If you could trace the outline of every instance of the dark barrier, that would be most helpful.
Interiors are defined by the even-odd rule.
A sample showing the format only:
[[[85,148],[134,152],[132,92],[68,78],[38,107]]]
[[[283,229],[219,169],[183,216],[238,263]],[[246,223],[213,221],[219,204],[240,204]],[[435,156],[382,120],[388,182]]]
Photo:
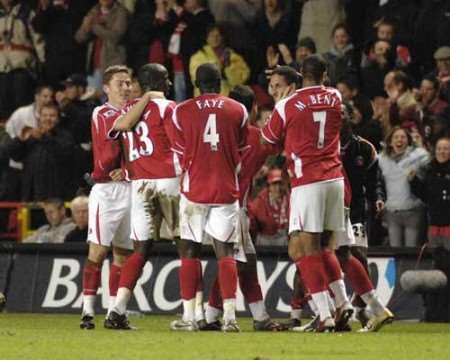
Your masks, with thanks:
[[[79,313],[82,301],[82,269],[87,248],[84,244],[40,245],[25,245],[21,244],[5,245],[0,243],[0,291],[5,291],[8,299],[6,310],[16,312],[40,312]],[[137,284],[130,309],[148,313],[163,314],[181,313],[181,302],[179,298],[178,275],[179,262],[174,247],[166,243],[156,245],[153,260],[147,263],[140,279]],[[390,306],[398,318],[409,319],[422,318],[423,304],[420,296],[403,292],[400,287],[399,280],[402,273],[415,267],[417,254],[413,252],[394,253],[387,251],[379,250],[370,254],[369,263],[373,280],[381,300]],[[273,316],[280,317],[286,316],[290,310],[289,304],[295,268],[281,249],[264,249],[259,253],[258,272],[261,287],[266,296],[266,304],[269,311]],[[99,313],[104,312],[108,304],[108,281],[110,260],[106,260],[102,270],[102,286],[98,294],[97,309]],[[203,259],[203,265],[206,293],[216,269],[216,262],[210,251],[206,249]],[[238,309],[242,314],[249,314],[239,292]],[[421,262],[421,268],[429,268],[431,264],[429,258]]]

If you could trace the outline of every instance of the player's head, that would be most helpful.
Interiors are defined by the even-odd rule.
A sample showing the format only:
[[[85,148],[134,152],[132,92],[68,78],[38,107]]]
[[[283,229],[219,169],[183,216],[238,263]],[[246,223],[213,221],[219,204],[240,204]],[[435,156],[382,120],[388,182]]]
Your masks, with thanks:
[[[244,85],[239,85],[230,90],[229,97],[239,102],[244,105],[247,110],[251,123],[255,119],[257,112],[256,99],[255,94],[252,89],[248,86]]]
[[[65,212],[64,203],[61,199],[57,198],[50,198],[43,203],[43,207],[48,223],[53,226],[56,226],[62,223],[65,218]]]
[[[214,64],[210,63],[206,63],[199,66],[196,72],[196,77],[195,84],[199,89],[201,94],[210,93],[220,93],[221,85],[221,76],[219,68]]]
[[[108,98],[108,102],[115,106],[122,106],[129,100],[131,93],[131,78],[130,69],[123,65],[115,65],[107,68],[103,75],[103,89],[106,94]]]
[[[320,85],[325,81],[327,73],[327,65],[325,61],[322,56],[318,55],[311,55],[304,60],[301,71],[303,78],[304,82],[305,82],[309,85]]]
[[[270,77],[269,86],[269,93],[274,99],[276,103],[282,98],[293,93],[298,86],[301,79],[300,76],[295,69],[289,66],[281,66],[274,69]]]
[[[139,84],[144,92],[151,91],[159,91],[165,93],[167,93],[171,84],[169,79],[169,75],[167,69],[163,65],[156,63],[150,63],[145,65],[140,68],[137,76]]]

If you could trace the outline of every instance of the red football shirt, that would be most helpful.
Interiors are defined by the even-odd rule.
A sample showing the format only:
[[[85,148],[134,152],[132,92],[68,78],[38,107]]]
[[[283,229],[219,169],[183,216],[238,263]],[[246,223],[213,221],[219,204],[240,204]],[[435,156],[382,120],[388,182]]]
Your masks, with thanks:
[[[176,107],[172,118],[175,126],[173,145],[173,150],[183,156],[182,164],[184,172],[182,182],[182,193],[192,202],[211,204],[231,204],[239,198],[238,174],[240,169],[241,157],[238,150],[245,145],[247,130],[247,111],[243,105],[229,98],[216,94],[204,94],[193,99],[187,100]]]
[[[342,178],[342,166],[339,153],[340,149],[339,134],[342,120],[341,115],[341,95],[336,89],[319,86],[314,86],[298,90],[291,96],[278,102],[269,121],[262,130],[262,136],[269,142],[273,144],[284,143],[284,147],[287,157],[288,166],[292,187],[318,182]]]
[[[247,202],[248,194],[251,188],[253,178],[258,171],[264,164],[268,156],[278,152],[278,147],[268,144],[261,144],[260,138],[261,132],[259,128],[249,125],[246,145],[242,152],[241,159],[242,166],[239,174],[240,206],[247,207]]]
[[[150,101],[146,107],[140,120],[131,131],[122,132],[121,138],[128,176],[130,180],[145,179],[171,178],[177,176],[179,165],[177,155],[171,150],[168,134],[172,125],[171,121],[173,110],[176,104],[172,101],[164,99],[155,99]],[[139,100],[135,99],[127,104],[123,109],[123,113],[127,111]],[[113,131],[110,135],[114,136],[116,135]]]
[[[112,170],[122,167],[122,157],[120,141],[110,139],[108,135],[112,128],[117,117],[121,115],[121,110],[114,107],[108,103],[95,108],[92,115],[91,127],[93,154],[94,165],[93,168],[92,177],[95,182],[106,182],[111,181],[109,174]]]

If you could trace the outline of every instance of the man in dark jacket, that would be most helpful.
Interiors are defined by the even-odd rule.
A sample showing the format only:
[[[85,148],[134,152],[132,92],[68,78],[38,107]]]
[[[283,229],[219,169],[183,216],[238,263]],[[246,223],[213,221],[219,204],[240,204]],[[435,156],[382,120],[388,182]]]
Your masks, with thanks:
[[[74,147],[74,142],[72,136],[67,132],[57,126],[59,119],[59,113],[56,105],[51,104],[43,106],[41,110],[39,124],[38,128],[34,129],[27,127],[23,129],[21,136],[12,140],[8,147],[9,156],[16,161],[22,161],[24,166],[23,172],[22,191],[22,201],[41,201],[51,197],[60,197],[66,199],[73,197],[74,194],[68,194],[65,186],[71,176],[70,166]]]

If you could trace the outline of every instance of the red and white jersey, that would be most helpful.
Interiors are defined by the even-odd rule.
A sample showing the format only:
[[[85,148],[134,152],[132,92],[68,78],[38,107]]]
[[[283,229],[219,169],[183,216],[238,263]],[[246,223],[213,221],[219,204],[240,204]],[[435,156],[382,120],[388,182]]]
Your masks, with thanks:
[[[172,178],[180,174],[178,159],[176,154],[171,149],[168,133],[172,124],[171,120],[175,102],[164,99],[154,99],[149,102],[144,111],[140,119],[131,131],[122,132],[121,139],[123,146],[123,151],[126,162],[127,175],[130,180],[147,179]],[[135,99],[127,104],[123,109],[123,113],[126,113],[131,107],[137,103],[139,99]],[[115,132],[111,132],[110,136],[114,137],[119,134]]]
[[[91,127],[93,154],[94,165],[93,168],[92,177],[94,181],[99,183],[112,181],[109,174],[112,170],[119,168],[123,165],[122,158],[122,154],[120,141],[116,140],[111,140],[108,135],[112,128],[116,120],[121,114],[121,110],[116,108],[108,103],[102,105],[95,108],[92,115]]]
[[[238,173],[240,169],[241,157],[239,151],[245,144],[247,133],[247,112],[244,106],[234,100],[218,94],[205,94],[189,100],[178,105],[174,110],[173,121],[175,128],[172,147],[174,151],[182,155],[182,165],[184,172],[182,182],[182,192],[188,200],[199,203],[212,204],[230,204],[239,199]]]
[[[260,138],[261,134],[261,130],[253,125],[249,125],[246,145],[242,152],[241,159],[241,170],[239,174],[239,186],[240,194],[239,201],[241,207],[247,207],[247,202],[248,194],[251,188],[252,182],[255,175],[264,164],[268,156],[278,153],[278,147],[270,144],[261,144]]]
[[[291,96],[278,102],[269,121],[262,130],[262,136],[269,142],[273,144],[283,143],[287,158],[288,166],[292,187],[318,182],[342,178],[342,165],[339,153],[340,149],[340,142],[339,135],[342,121],[341,112],[341,96],[337,89],[321,86],[314,86],[298,90]]]

